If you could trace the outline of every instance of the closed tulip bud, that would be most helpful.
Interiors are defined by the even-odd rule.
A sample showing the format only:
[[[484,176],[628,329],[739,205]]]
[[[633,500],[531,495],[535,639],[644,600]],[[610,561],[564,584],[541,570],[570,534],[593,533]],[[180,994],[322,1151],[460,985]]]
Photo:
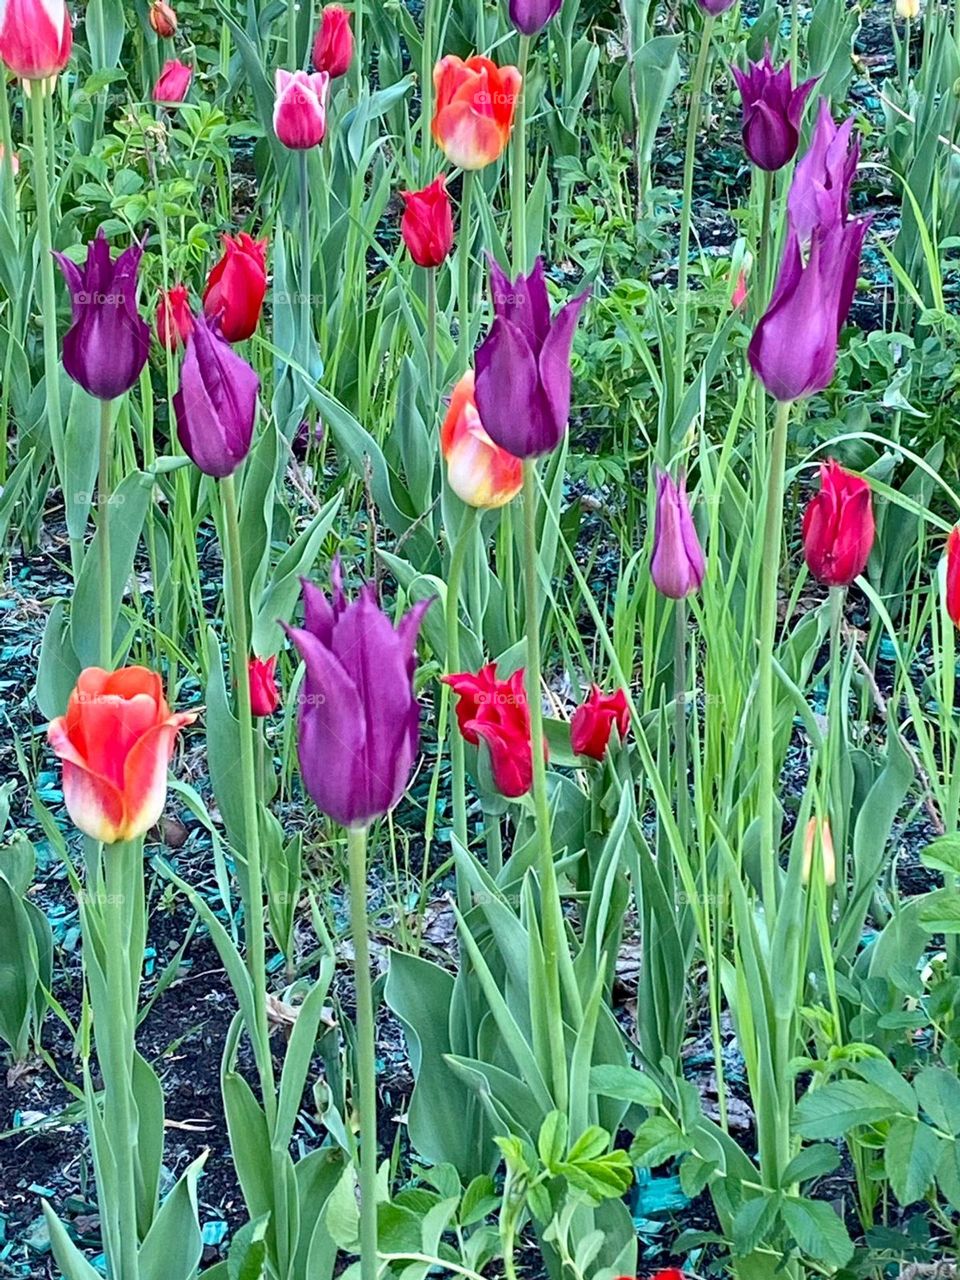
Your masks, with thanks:
[[[455,494],[467,505],[479,508],[496,508],[504,505],[516,496],[523,483],[522,461],[494,443],[485,430],[476,407],[473,371],[467,371],[454,388],[449,408],[441,429],[441,452],[446,462],[448,483]]]
[[[431,128],[433,138],[450,163],[465,170],[478,170],[498,159],[508,143],[522,86],[522,77],[515,66],[499,68],[490,59],[475,55],[465,61],[454,55],[447,55],[434,68],[436,103]]]
[[[707,14],[714,17],[718,16],[733,6],[736,0],[696,0],[700,8]]]
[[[516,798],[530,791],[533,778],[530,717],[524,684],[524,671],[520,669],[505,681],[496,676],[496,664],[487,664],[477,673],[456,673],[442,677],[442,682],[449,685],[458,698],[456,713],[460,731],[465,741],[477,745],[482,739],[488,748],[494,783],[499,793],[508,798]],[[548,755],[546,739],[543,740],[544,760]]]
[[[20,165],[19,154],[15,151],[11,151],[9,159],[9,163],[11,171],[14,176],[18,176],[20,169]],[[0,143],[0,168],[2,168],[6,161],[6,148]]]
[[[178,27],[178,22],[175,10],[164,0],[153,0],[148,15],[150,26],[160,39],[171,39],[175,34]]]
[[[52,721],[48,728],[48,742],[63,764],[63,792],[66,808],[76,827],[90,838],[108,843],[131,840],[147,832],[159,820],[166,798],[168,768],[179,730],[196,719],[193,713],[172,713],[165,700],[161,677],[141,667],[128,667],[110,673],[97,667],[83,670],[68,701],[66,714]]]
[[[331,80],[342,77],[349,68],[354,56],[354,38],[351,26],[351,13],[336,3],[324,7],[321,14],[321,23],[315,39],[313,50],[313,63],[316,71],[328,73]]]
[[[491,259],[490,269],[495,318],[487,335],[476,352],[476,402],[483,425],[492,440],[517,458],[527,458],[552,451],[562,439],[568,424],[571,390],[570,354],[578,316],[591,291],[587,290],[565,304],[552,317],[542,261],[539,257],[531,273],[511,282]]]
[[[830,825],[827,818],[818,819],[811,816],[805,830],[802,871],[802,880],[805,885],[810,883],[815,849],[818,844],[826,886],[833,886],[836,882],[836,861]]]
[[[0,59],[14,75],[27,82],[46,81],[58,75],[66,66],[72,50],[72,30],[69,12],[63,0],[6,0],[0,11]]]
[[[414,262],[423,268],[435,268],[445,260],[452,250],[454,238],[451,203],[445,184],[445,178],[442,174],[425,188],[417,192],[400,191],[405,206],[400,228],[403,240]]]
[[[326,100],[330,78],[327,72],[308,73],[301,70],[291,72],[277,68],[275,75],[276,98],[272,125],[278,140],[288,149],[305,150],[318,146],[324,137],[326,126]]]
[[[654,546],[650,569],[652,579],[657,590],[671,599],[682,599],[700,588],[705,574],[705,559],[691,515],[683,475],[678,486],[666,472],[659,472],[657,480],[657,495],[655,517]]]
[[[510,20],[516,29],[527,36],[535,36],[556,16],[562,6],[562,0],[509,0],[509,14]]]
[[[391,810],[405,792],[419,749],[419,705],[412,690],[416,665],[415,644],[423,616],[433,600],[419,602],[395,626],[378,604],[374,586],[367,584],[356,601],[348,602],[342,589],[339,562],[334,562],[330,599],[318,586],[303,580],[305,619],[303,628],[285,627],[304,661],[305,673],[298,709],[298,753],[304,785],[319,809],[344,827],[364,827]]]
[[[276,655],[266,659],[251,657],[248,664],[251,710],[253,716],[261,718],[270,716],[279,707],[280,697],[275,677]]]
[[[155,325],[157,338],[164,347],[172,351],[185,344],[193,330],[194,318],[190,304],[188,290],[182,283],[174,286],[161,296],[157,308]]]
[[[125,393],[137,382],[149,355],[150,331],[137,310],[137,272],[143,249],[142,244],[133,244],[113,261],[102,227],[89,245],[83,270],[61,253],[55,255],[70,290],[73,322],[63,341],[63,364],[68,375],[91,395],[103,400],[111,400]]]
[[[946,544],[945,605],[948,615],[955,625],[960,627],[960,527],[954,527],[948,536]]]
[[[812,574],[824,584],[833,587],[847,586],[864,571],[873,545],[875,530],[870,487],[866,480],[847,471],[832,459],[820,466],[821,489],[809,502],[803,517],[803,539],[805,560]]]
[[[259,390],[259,380],[256,373],[215,330],[215,322],[199,316],[187,341],[178,390],[173,398],[179,440],[185,451],[199,469],[208,475],[219,478],[232,474],[247,456],[251,445]]]
[[[191,82],[193,71],[191,67],[175,58],[165,62],[153,88],[153,98],[155,102],[166,105],[176,105],[182,102],[185,98]]]
[[[742,102],[742,135],[744,148],[751,161],[761,169],[772,172],[784,167],[795,155],[799,140],[799,127],[806,100],[815,82],[813,78],[793,89],[792,70],[789,61],[778,71],[773,66],[769,45],[767,44],[762,61],[750,64],[745,72],[734,66],[731,70],[739,88]]]
[[[610,694],[605,694],[594,683],[586,700],[575,711],[571,720],[571,743],[573,752],[599,760],[603,759],[608,745],[612,729],[616,725],[620,742],[625,739],[630,724],[630,714],[625,691],[621,688]]]
[[[904,20],[914,20],[920,16],[921,8],[921,4],[920,0],[895,0],[895,10],[898,17]]]
[[[221,334],[229,342],[243,341],[253,334],[259,322],[267,285],[266,264],[267,239],[256,240],[244,231],[235,237],[223,236],[224,254],[209,274],[203,298],[203,307],[206,315],[219,321]]]

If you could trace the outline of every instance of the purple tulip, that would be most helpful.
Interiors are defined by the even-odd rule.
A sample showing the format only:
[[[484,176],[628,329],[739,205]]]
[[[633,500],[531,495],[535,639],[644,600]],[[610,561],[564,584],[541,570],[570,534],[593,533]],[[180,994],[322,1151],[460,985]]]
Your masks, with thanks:
[[[246,457],[251,445],[260,382],[254,370],[219,334],[216,321],[200,315],[186,343],[179,388],[173,398],[179,440],[185,451],[201,471],[208,475],[221,478],[233,473]]]
[[[839,126],[834,123],[827,99],[821,97],[817,117],[808,150],[797,164],[788,196],[788,211],[792,225],[804,249],[808,248],[815,227],[844,222],[847,218],[850,188],[859,162],[859,139],[851,139],[854,119],[850,118]]]
[[[419,705],[414,696],[415,646],[421,619],[433,600],[422,601],[406,613],[396,628],[379,606],[373,584],[365,584],[358,599],[348,603],[343,591],[339,560],[333,561],[331,599],[315,584],[302,579],[305,614],[304,629],[285,627],[307,668],[298,710],[298,754],[304,785],[319,809],[344,827],[364,827],[396,805],[407,786],[419,746]]]
[[[772,172],[780,169],[792,159],[796,152],[799,140],[799,126],[805,102],[817,78],[808,80],[794,89],[792,85],[792,70],[788,61],[778,72],[773,65],[768,43],[762,61],[749,64],[746,72],[733,65],[731,70],[739,88],[742,102],[742,136],[745,151],[752,162],[761,169]]]
[[[564,435],[569,417],[571,385],[570,352],[579,312],[589,296],[589,288],[562,307],[552,318],[541,257],[530,274],[511,282],[491,259],[490,267],[495,318],[486,338],[475,353],[475,399],[484,428],[495,443],[517,457],[526,458],[553,451]]]
[[[696,0],[702,10],[711,16],[715,17],[718,16],[733,6],[736,0]]]
[[[538,34],[556,15],[562,6],[562,0],[510,0],[508,5],[510,20],[515,28],[523,34],[530,36]]]
[[[62,254],[54,254],[70,290],[73,322],[63,341],[63,363],[68,375],[94,397],[107,401],[124,394],[137,382],[149,355],[150,331],[137,309],[137,272],[143,249],[142,244],[132,244],[114,262],[102,227],[89,245],[83,269]]]
[[[687,497],[684,476],[680,477],[679,485],[665,472],[658,472],[653,554],[650,567],[651,577],[658,591],[669,598],[682,599],[700,588],[705,572],[705,560],[692,518]]]

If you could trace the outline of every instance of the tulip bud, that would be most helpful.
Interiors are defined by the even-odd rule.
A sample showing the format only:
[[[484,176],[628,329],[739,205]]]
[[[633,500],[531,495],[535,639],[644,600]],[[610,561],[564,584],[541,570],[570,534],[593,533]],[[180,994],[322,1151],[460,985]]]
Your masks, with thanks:
[[[811,500],[804,513],[803,524],[804,555],[809,569],[820,582],[832,587],[847,586],[864,571],[873,545],[875,531],[870,486],[864,478],[852,474],[831,459],[821,466],[821,489]]]
[[[257,373],[215,332],[215,322],[199,316],[186,345],[179,387],[173,398],[178,437],[185,451],[202,472],[220,479],[233,473],[246,457],[251,444],[259,390]]]
[[[454,389],[440,435],[441,451],[446,462],[448,483],[453,491],[467,505],[479,508],[497,508],[512,500],[520,490],[523,480],[522,461],[495,444],[484,429],[474,398],[474,373],[468,369]]]
[[[575,710],[571,722],[571,743],[573,751],[601,761],[606,751],[613,726],[616,725],[620,742],[625,739],[630,724],[630,714],[625,692],[621,687],[612,694],[604,694],[594,683],[586,700]]]
[[[66,66],[72,50],[72,30],[69,12],[63,0],[7,0],[0,8],[0,59],[14,75],[27,82],[47,81],[57,76]]]
[[[178,22],[175,10],[164,0],[153,0],[149,12],[148,18],[151,27],[160,39],[171,39],[178,29]]]
[[[20,168],[20,163],[19,154],[15,151],[11,151],[9,161],[10,166],[12,173],[15,177],[19,174]],[[0,143],[0,167],[3,166],[6,160],[6,150],[2,143]]]
[[[953,528],[948,536],[946,544],[946,565],[944,603],[948,615],[955,625],[960,627],[960,525]]]
[[[262,718],[271,715],[279,707],[280,699],[275,677],[276,655],[266,659],[251,657],[248,664],[251,710],[253,716]]]
[[[153,89],[153,98],[155,102],[166,105],[177,105],[185,99],[193,74],[192,68],[176,59],[170,59],[164,63]]]
[[[920,16],[921,8],[921,4],[920,0],[895,0],[895,10],[898,17],[904,20],[914,20]]]
[[[235,237],[223,236],[224,254],[210,272],[203,298],[204,313],[208,316],[219,320],[221,334],[231,343],[245,340],[253,334],[258,324],[266,290],[266,261],[267,239],[255,240],[245,231]]]
[[[526,36],[535,36],[556,16],[562,6],[562,0],[509,0],[508,8],[510,20],[516,29]]]
[[[157,307],[155,326],[158,340],[166,348],[172,351],[185,344],[193,330],[194,318],[190,305],[188,291],[184,284],[177,284],[162,295]]]
[[[705,560],[691,515],[685,487],[685,478],[681,475],[679,485],[664,471],[658,474],[653,553],[650,568],[652,579],[657,590],[668,598],[681,599],[699,589],[705,574]]]
[[[288,149],[305,150],[318,146],[324,137],[326,126],[326,100],[330,78],[327,72],[308,73],[301,70],[291,72],[277,68],[275,75],[276,98],[273,119],[274,131],[279,141]]]
[[[805,885],[810,883],[815,845],[819,845],[825,883],[830,886],[836,884],[836,860],[829,820],[825,817],[819,820],[812,816],[806,825],[803,851],[802,880]]]
[[[731,70],[739,88],[742,104],[742,136],[745,150],[751,161],[761,169],[772,172],[783,168],[795,155],[799,140],[799,128],[805,102],[816,80],[812,78],[794,89],[792,85],[792,70],[789,62],[778,70],[773,67],[769,45],[767,44],[762,61],[750,64],[745,72],[734,66]]]
[[[406,205],[401,221],[401,235],[414,262],[425,269],[439,266],[449,254],[453,246],[453,226],[451,204],[445,185],[445,178],[442,174],[423,190],[413,192],[401,191],[400,195]]]
[[[327,72],[331,80],[342,77],[350,67],[354,53],[354,39],[351,27],[351,13],[336,3],[324,7],[321,14],[321,24],[316,36],[313,49],[313,61],[316,72]]]
[[[709,15],[714,17],[718,16],[733,6],[736,0],[696,0],[702,10]]]

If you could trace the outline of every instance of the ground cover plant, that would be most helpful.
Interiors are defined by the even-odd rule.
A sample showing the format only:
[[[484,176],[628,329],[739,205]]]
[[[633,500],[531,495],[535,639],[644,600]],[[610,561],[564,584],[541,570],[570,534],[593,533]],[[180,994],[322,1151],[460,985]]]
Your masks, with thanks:
[[[520,0],[331,5],[253,0],[0,0],[0,1026],[5,1072],[0,1123],[0,1275],[95,1280],[426,1280],[842,1277],[956,1276],[960,1210],[960,726],[957,716],[960,538],[957,460],[960,7],[935,1]]]

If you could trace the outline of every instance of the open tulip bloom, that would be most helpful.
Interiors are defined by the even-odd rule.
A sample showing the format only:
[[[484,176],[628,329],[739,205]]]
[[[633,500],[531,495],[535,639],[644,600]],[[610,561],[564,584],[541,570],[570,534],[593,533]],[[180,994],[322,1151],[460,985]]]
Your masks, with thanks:
[[[509,139],[522,86],[521,74],[514,66],[499,67],[488,58],[474,55],[465,61],[454,55],[448,55],[439,62],[434,71],[436,105],[431,127],[434,140],[452,164],[467,171],[478,170],[498,159],[503,152]]]

